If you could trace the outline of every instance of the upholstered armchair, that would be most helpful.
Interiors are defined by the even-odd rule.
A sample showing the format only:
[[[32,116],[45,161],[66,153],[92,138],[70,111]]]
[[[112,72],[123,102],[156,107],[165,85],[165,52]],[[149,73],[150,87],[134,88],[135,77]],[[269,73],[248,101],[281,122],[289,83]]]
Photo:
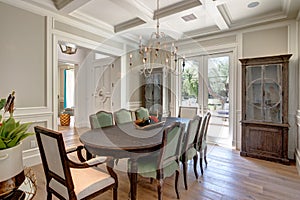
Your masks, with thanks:
[[[114,111],[114,116],[115,122],[118,126],[118,124],[122,124],[126,123],[131,122],[133,121],[132,116],[132,114],[130,110],[125,109],[121,109],[119,110],[115,112]]]
[[[198,179],[197,166],[198,159],[197,148],[196,150],[198,139],[199,134],[199,129],[201,122],[202,118],[200,116],[196,115],[193,119],[189,121],[188,127],[184,139],[182,151],[181,161],[183,165],[184,185],[186,190],[188,189],[187,180],[187,161],[193,159],[194,163],[194,172],[196,179]]]
[[[37,126],[35,128],[36,135],[46,179],[47,200],[51,200],[53,195],[60,199],[68,199],[72,200],[85,199],[90,199],[108,190],[112,189],[113,199],[117,200],[117,189],[118,185],[117,176],[107,164],[107,169],[109,174],[101,171],[97,166],[111,160],[104,157],[99,157],[86,161],[84,159],[81,153],[83,146],[72,148],[68,151],[66,151],[62,134],[58,132]],[[73,152],[77,152],[78,158],[82,163],[75,162],[69,159],[67,155]]]
[[[144,177],[155,179],[157,180],[157,186],[158,200],[162,200],[163,183],[165,178],[169,177],[176,173],[175,182],[175,190],[178,199],[179,197],[178,185],[179,171],[180,170],[179,163],[179,158],[181,150],[182,139],[184,130],[186,125],[176,122],[171,125],[165,128],[163,132],[162,142],[159,151],[150,156],[143,157],[137,160],[137,173]]]
[[[113,114],[109,112],[104,111],[100,111],[95,114],[93,114],[89,116],[90,124],[92,129],[99,128],[107,127],[108,126],[112,126],[113,124]]]
[[[179,106],[179,113],[178,117],[182,118],[186,118],[193,119],[193,117],[197,115],[198,109],[197,107],[191,107]]]
[[[149,118],[150,114],[149,116],[149,112],[147,108],[141,107],[139,108],[135,111],[136,120],[137,119],[145,119]]]
[[[211,113],[209,112],[207,112],[204,117],[201,126],[199,133],[199,138],[197,146],[197,148],[196,148],[200,155],[200,168],[202,176],[203,174],[203,157],[207,168],[208,161],[207,163],[207,142],[206,142],[208,126],[209,126],[209,122],[211,117]]]

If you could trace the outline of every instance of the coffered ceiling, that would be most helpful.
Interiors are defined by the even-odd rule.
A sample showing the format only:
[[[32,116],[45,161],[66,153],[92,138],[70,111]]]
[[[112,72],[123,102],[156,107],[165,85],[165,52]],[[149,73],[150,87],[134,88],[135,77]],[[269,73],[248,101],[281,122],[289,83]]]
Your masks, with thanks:
[[[86,23],[105,30],[113,35],[119,35],[133,41],[137,41],[139,35],[149,36],[151,32],[155,31],[157,20],[157,16],[160,20],[160,27],[167,35],[176,40],[185,37],[196,37],[220,32],[272,21],[281,20],[291,18],[296,19],[300,6],[300,0],[160,0],[159,5],[160,9],[157,11],[157,0],[22,0],[50,10],[60,14]],[[256,4],[259,4],[255,7],[250,7]]]

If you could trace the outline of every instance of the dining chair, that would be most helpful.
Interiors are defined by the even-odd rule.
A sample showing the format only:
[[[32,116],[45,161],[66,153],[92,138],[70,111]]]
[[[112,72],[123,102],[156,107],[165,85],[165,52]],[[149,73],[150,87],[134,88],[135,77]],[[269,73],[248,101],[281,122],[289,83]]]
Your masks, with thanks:
[[[117,110],[119,111],[114,112],[114,116],[115,122],[118,126],[118,124],[122,124],[126,123],[131,122],[133,121],[132,116],[132,112],[129,110],[122,108],[124,109]]]
[[[103,110],[99,111],[95,114],[90,115],[89,120],[90,120],[90,124],[92,129],[99,128],[107,127],[108,126],[112,126],[113,124],[113,114],[111,112],[101,111]]]
[[[98,157],[87,161],[86,162],[81,153],[83,146],[72,148],[68,151],[66,151],[62,133],[47,129],[42,127],[36,126],[35,128],[36,136],[39,148],[46,179],[47,200],[51,200],[54,194],[57,198],[66,200],[67,199],[73,200],[84,199],[91,199],[108,190],[113,189],[113,199],[117,200],[117,191],[118,183],[117,176],[109,166],[107,165],[108,174],[101,171],[96,166],[107,162],[110,160],[104,157]],[[79,163],[69,159],[68,155],[73,152],[77,152],[78,158],[82,163]]]
[[[137,119],[143,119],[141,120],[149,118],[150,114],[149,116],[149,112],[147,108],[141,107],[139,108],[135,111],[136,120]]]
[[[207,168],[208,161],[207,163],[207,132],[209,124],[210,119],[211,117],[211,113],[209,112],[208,111],[205,115],[201,124],[201,127],[199,132],[198,143],[197,148],[196,148],[200,155],[200,168],[202,176],[203,174],[203,158],[204,156],[204,160]]]
[[[197,165],[198,159],[197,148],[196,150],[198,139],[199,129],[201,122],[202,118],[200,116],[196,115],[193,119],[189,121],[188,127],[185,135],[184,136],[182,152],[183,152],[180,158],[180,162],[181,161],[183,165],[184,185],[186,190],[188,189],[187,180],[187,161],[193,159],[194,165],[194,173],[197,180],[198,178]]]
[[[197,107],[191,107],[183,106],[179,106],[179,112],[178,117],[182,118],[186,118],[193,119],[194,116],[197,115],[198,109]]]
[[[143,177],[152,178],[157,180],[157,186],[158,200],[162,200],[163,183],[165,178],[172,176],[175,172],[176,175],[175,180],[175,190],[178,200],[179,198],[178,184],[179,174],[179,158],[181,150],[183,133],[186,125],[179,122],[175,122],[163,130],[162,142],[158,151],[155,153],[149,156],[142,157],[137,160],[137,173]]]

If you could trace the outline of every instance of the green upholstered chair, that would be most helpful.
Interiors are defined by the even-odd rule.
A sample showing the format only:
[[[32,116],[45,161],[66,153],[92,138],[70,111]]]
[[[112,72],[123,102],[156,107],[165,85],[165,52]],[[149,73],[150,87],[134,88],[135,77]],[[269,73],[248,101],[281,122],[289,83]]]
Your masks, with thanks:
[[[137,119],[145,119],[149,118],[150,114],[149,116],[149,112],[147,108],[141,107],[139,108],[135,111],[136,120]]]
[[[209,112],[208,111],[205,115],[201,124],[201,127],[199,133],[199,138],[197,146],[197,151],[199,152],[200,156],[200,168],[202,176],[203,174],[203,158],[204,156],[204,160],[207,168],[207,142],[206,142],[208,126],[209,126],[209,122],[211,117],[211,113]]]
[[[122,124],[126,123],[131,122],[133,121],[132,116],[132,114],[130,110],[125,109],[121,109],[119,110],[115,112],[114,111],[114,116],[115,122],[118,126],[118,124]]]
[[[179,122],[175,122],[164,129],[163,134],[161,146],[159,151],[150,156],[143,157],[137,160],[137,173],[143,177],[152,178],[157,180],[157,185],[158,199],[160,200],[162,199],[163,183],[164,179],[171,176],[176,172],[175,183],[175,190],[178,199],[179,197],[178,187],[179,169],[180,169],[179,164],[179,158],[181,150],[183,133],[185,128],[185,125]]]
[[[192,120],[190,120],[186,134],[185,134],[183,142],[182,155],[180,159],[183,165],[184,184],[186,190],[188,189],[187,182],[187,161],[193,159],[194,163],[194,171],[196,179],[198,179],[197,166],[198,159],[197,148],[198,137],[199,133],[199,129],[201,122],[202,118],[200,116],[196,115]]]
[[[198,108],[196,107],[191,107],[179,106],[179,113],[178,117],[182,118],[186,118],[193,119],[193,117],[197,115],[198,111]]]
[[[104,111],[100,111],[95,114],[90,115],[89,120],[90,120],[90,124],[92,129],[105,127],[114,125],[113,124],[113,117],[112,113]]]

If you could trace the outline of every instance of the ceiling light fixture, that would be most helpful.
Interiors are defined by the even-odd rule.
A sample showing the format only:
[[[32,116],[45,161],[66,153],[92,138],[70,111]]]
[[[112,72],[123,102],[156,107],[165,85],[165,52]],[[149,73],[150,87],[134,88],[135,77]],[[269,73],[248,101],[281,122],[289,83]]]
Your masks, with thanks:
[[[159,0],[157,0],[157,9],[155,18],[157,19],[156,32],[153,32],[148,42],[148,45],[144,45],[142,42],[142,38],[140,35],[139,44],[139,54],[141,55],[142,61],[144,66],[142,70],[142,73],[147,77],[151,75],[153,69],[153,65],[157,65],[159,64],[163,65],[165,69],[168,68],[170,73],[170,69],[172,73],[173,72],[177,69],[176,68],[179,57],[177,53],[178,51],[178,47],[173,44],[175,43],[172,43],[170,51],[168,50],[167,49],[167,40],[166,36],[164,32],[160,32],[159,13]],[[132,60],[133,56],[131,53],[129,56],[130,64],[131,67],[132,65]],[[174,63],[169,63],[172,59]],[[172,66],[175,66],[172,71]]]
[[[253,8],[257,7],[260,3],[257,1],[252,1],[254,2],[250,2],[247,6],[249,8]]]
[[[77,52],[77,48],[76,45],[68,43],[69,44],[59,44],[60,48],[62,52],[63,53],[71,55],[76,53]]]

